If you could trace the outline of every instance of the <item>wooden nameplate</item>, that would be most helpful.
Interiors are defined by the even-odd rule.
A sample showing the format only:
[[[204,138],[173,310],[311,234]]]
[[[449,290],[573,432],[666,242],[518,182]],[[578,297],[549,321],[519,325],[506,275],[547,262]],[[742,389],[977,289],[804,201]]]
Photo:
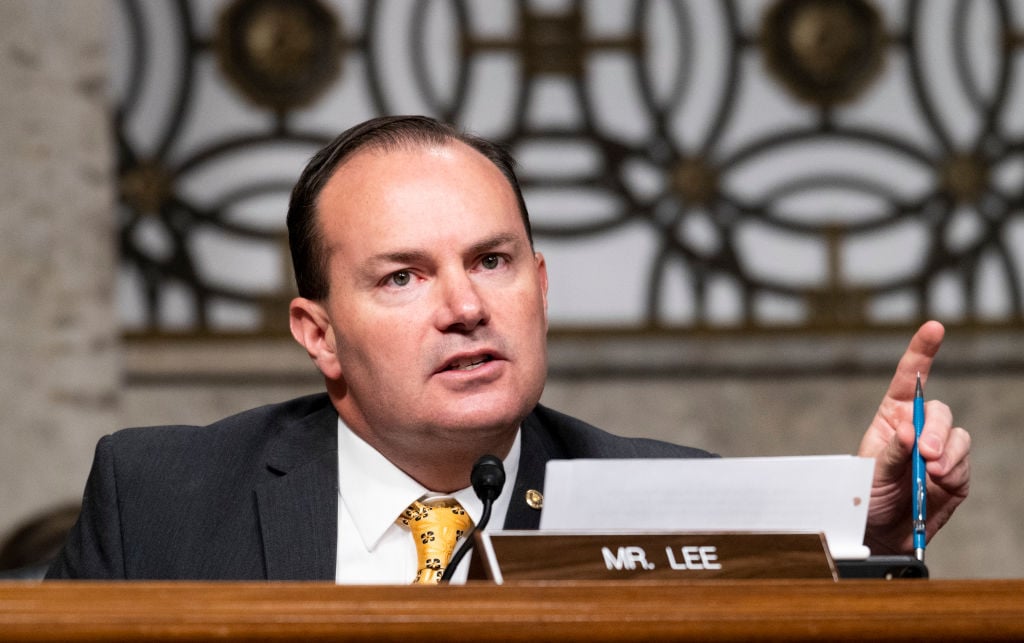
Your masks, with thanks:
[[[470,578],[487,578],[499,584],[509,581],[594,580],[646,580],[673,581],[707,579],[839,579],[823,533],[711,532],[687,533],[614,533],[605,534],[527,531],[477,532]]]

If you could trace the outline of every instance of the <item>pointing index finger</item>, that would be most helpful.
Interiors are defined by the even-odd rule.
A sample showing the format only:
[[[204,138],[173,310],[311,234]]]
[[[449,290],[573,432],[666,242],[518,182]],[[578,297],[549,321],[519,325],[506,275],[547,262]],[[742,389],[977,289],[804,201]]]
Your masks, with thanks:
[[[911,339],[907,349],[898,363],[897,368],[886,395],[890,398],[896,400],[909,401],[913,400],[916,388],[917,376],[920,373],[922,383],[926,382],[931,366],[943,340],[945,330],[941,323],[934,321],[928,321],[920,327]]]

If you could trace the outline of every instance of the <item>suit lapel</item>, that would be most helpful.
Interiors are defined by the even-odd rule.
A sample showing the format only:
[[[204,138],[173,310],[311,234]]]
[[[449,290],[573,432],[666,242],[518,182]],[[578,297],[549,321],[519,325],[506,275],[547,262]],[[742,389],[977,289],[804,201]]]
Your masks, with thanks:
[[[536,414],[532,413],[522,422],[522,436],[519,469],[515,482],[511,490],[512,495],[503,529],[538,529],[541,511],[530,506],[526,500],[528,491],[533,490],[543,492],[544,486],[546,463],[551,459],[567,457],[564,451],[552,438],[551,433],[541,426]]]
[[[277,477],[259,485],[256,490],[257,506],[264,549],[264,561],[268,580],[331,580],[335,578],[338,490],[337,465],[337,413],[329,403],[323,408],[285,428],[270,450],[267,466]]]
[[[270,448],[267,466],[276,477],[257,486],[256,497],[268,580],[333,580],[336,573],[338,487],[337,454],[337,412],[326,402],[325,407],[284,428],[276,442]],[[523,422],[519,471],[511,490],[512,496],[503,529],[538,529],[541,511],[530,506],[526,500],[528,490],[543,491],[546,463],[552,459],[568,457],[564,449],[541,424],[536,415],[531,413]]]

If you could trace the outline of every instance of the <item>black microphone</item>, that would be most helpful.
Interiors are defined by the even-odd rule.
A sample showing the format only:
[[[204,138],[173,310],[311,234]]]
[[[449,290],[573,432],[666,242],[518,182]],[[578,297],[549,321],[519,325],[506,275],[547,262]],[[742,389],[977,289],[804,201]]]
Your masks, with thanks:
[[[472,549],[474,542],[473,536],[476,531],[484,529],[489,521],[493,503],[499,496],[505,483],[505,474],[502,461],[493,455],[484,455],[479,458],[472,468],[470,477],[472,486],[477,496],[483,503],[483,511],[480,519],[467,536],[462,545],[452,557],[440,580],[441,583],[448,583],[462,558]]]
[[[471,484],[476,494],[485,504],[485,511],[490,510],[490,505],[501,493],[505,480],[505,474],[502,461],[493,455],[483,455],[474,465],[471,472]],[[485,525],[486,521],[482,517],[480,523],[481,528]]]

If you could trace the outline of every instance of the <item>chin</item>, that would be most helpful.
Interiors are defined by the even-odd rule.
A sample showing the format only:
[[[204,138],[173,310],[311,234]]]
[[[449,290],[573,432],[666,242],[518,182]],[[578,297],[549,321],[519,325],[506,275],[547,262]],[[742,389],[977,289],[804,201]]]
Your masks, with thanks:
[[[450,407],[440,416],[438,424],[457,430],[503,430],[517,428],[523,419],[532,409],[535,403],[524,409],[524,405],[520,405],[505,401],[498,403],[492,401],[486,404],[474,403],[455,408]]]

